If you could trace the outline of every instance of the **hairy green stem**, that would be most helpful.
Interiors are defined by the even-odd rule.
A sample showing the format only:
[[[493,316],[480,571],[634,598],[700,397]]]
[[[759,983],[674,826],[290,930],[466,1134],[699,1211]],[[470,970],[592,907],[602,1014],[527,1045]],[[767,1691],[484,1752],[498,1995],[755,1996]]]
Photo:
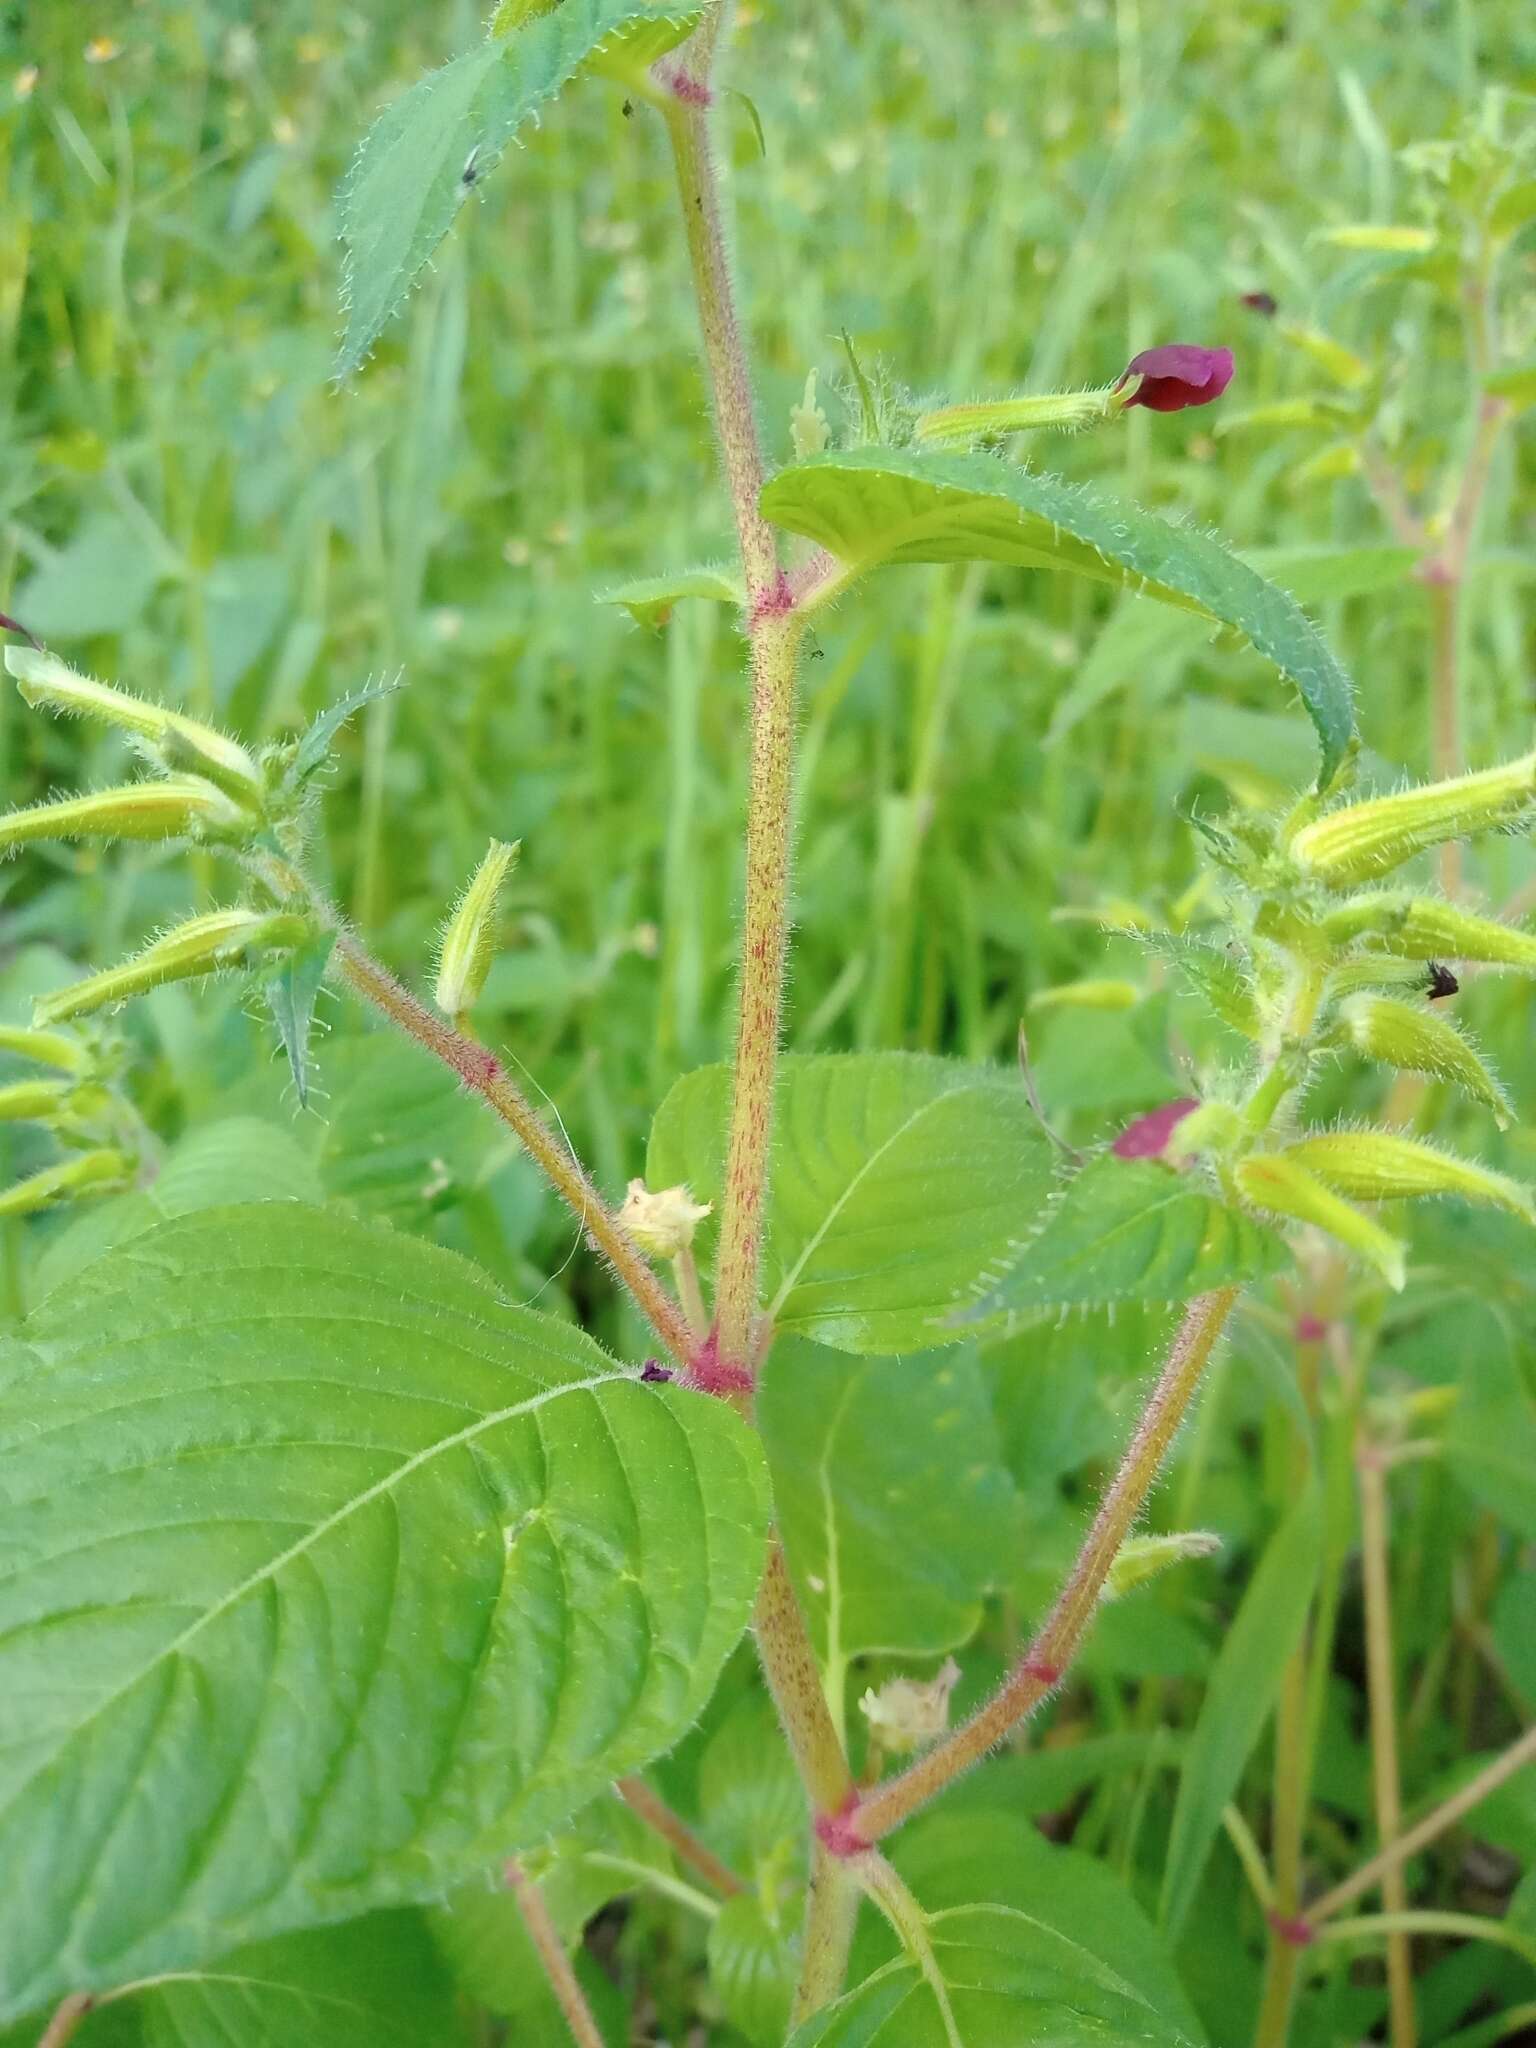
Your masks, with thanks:
[[[776,1539],[772,1541],[754,1616],[754,1627],[765,1675],[806,1791],[818,1816],[839,1813],[853,1796],[854,1788],[841,1737],[827,1709],[819,1668],[794,1592],[782,1548]]]
[[[791,2011],[792,2028],[811,2016],[840,1995],[844,1983],[861,1893],[848,1861],[831,1855],[818,1841],[813,1846],[812,1864],[802,1940],[802,1968]]]
[[[1388,1512],[1384,1472],[1370,1445],[1364,1445],[1358,1459],[1368,1704],[1371,1733],[1373,1783],[1378,1837],[1383,1849],[1391,1849],[1401,1832],[1401,1793],[1397,1746],[1397,1707],[1391,1623]],[[1416,2048],[1417,2034],[1410,1941],[1406,1932],[1396,1928],[1386,1936],[1391,2048]],[[1404,1873],[1400,1863],[1383,1874],[1382,1897],[1388,1916],[1404,1913],[1408,1904]]]
[[[1003,1686],[975,1715],[914,1764],[860,1799],[847,1816],[849,1846],[880,1840],[991,1750],[1059,1684],[1086,1635],[1114,1559],[1141,1511],[1239,1294],[1235,1287],[1201,1296],[1189,1304],[1136,1432],[1052,1610]]]
[[[723,1896],[733,1896],[746,1890],[743,1882],[641,1778],[631,1776],[618,1780],[615,1789],[626,1805],[670,1847],[684,1865],[691,1868]]]
[[[577,2048],[605,2048],[603,2037],[572,1967],[571,1962],[538,1887],[513,1858],[505,1867],[505,1876],[529,1936]]]

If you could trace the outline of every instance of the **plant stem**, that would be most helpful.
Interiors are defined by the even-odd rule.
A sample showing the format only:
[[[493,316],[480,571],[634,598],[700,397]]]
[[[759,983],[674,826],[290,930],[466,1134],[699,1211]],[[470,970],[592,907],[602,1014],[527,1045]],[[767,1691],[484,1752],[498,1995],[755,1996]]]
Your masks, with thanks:
[[[818,1841],[813,1844],[812,1866],[802,1941],[802,1969],[791,2012],[791,2027],[797,2026],[840,1995],[845,1978],[860,1897],[859,1886],[847,1860],[831,1855]]]
[[[64,2048],[73,2038],[82,2021],[95,2008],[96,2000],[92,1994],[82,1992],[68,1995],[55,2010],[37,2044],[37,2048]]]
[[[1235,1287],[1201,1296],[1189,1304],[1137,1429],[1055,1605],[1018,1664],[993,1699],[927,1755],[859,1800],[848,1815],[850,1841],[878,1841],[985,1755],[1059,1683],[1085,1637],[1113,1560],[1139,1515],[1239,1293]]]
[[[817,1816],[840,1814],[854,1795],[854,1786],[841,1739],[828,1711],[818,1666],[795,1595],[781,1545],[773,1540],[753,1619],[760,1659],[800,1775]]]
[[[757,507],[764,471],[746,352],[734,300],[718,182],[708,131],[708,77],[675,74],[665,117],[674,158],[718,441],[732,504],[746,586],[752,693],[745,888],[737,1038],[716,1286],[717,1351],[722,1365],[750,1370],[786,957],[797,655],[804,623],[780,566],[776,537]],[[696,40],[687,53],[708,65],[714,48]]]
[[[738,1895],[746,1889],[742,1880],[698,1838],[682,1819],[639,1777],[627,1777],[618,1780],[615,1788],[619,1796],[634,1813],[673,1849],[680,1862],[691,1868],[717,1891],[726,1896]]]
[[[679,1362],[686,1363],[698,1348],[682,1312],[618,1222],[565,1142],[551,1131],[499,1061],[484,1048],[443,1021],[377,961],[351,932],[337,927],[334,956],[340,974],[350,988],[454,1072],[470,1091],[480,1096],[513,1132],[572,1211],[595,1250],[609,1263],[648,1320],[661,1342]]]
[[[1409,1910],[1333,1921],[1317,1931],[1317,1939],[1324,1941],[1370,1940],[1382,1935],[1422,1933],[1447,1935],[1455,1939],[1475,1939],[1506,1947],[1536,1966],[1536,1940],[1499,1919],[1453,1911]]]
[[[577,2048],[606,2048],[601,2034],[538,1887],[513,1858],[505,1866],[505,1877]]]
[[[1455,1794],[1315,1902],[1308,1908],[1306,1920],[1315,1929],[1380,1882],[1387,1872],[1397,1868],[1435,1840],[1528,1763],[1536,1762],[1536,1725],[1534,1725]]]
[[[934,1954],[926,1916],[913,1894],[883,1856],[877,1853],[860,1856],[853,1865],[859,1883],[884,1914],[911,1959],[917,1964],[936,2002],[945,2033],[947,2048],[965,2048],[950,2004],[948,1988]]]
[[[1397,1746],[1395,1682],[1391,1624],[1388,1511],[1384,1471],[1367,1444],[1358,1458],[1368,1699],[1377,1830],[1382,1849],[1391,1849],[1401,1832],[1401,1793]],[[1398,1928],[1386,1937],[1391,2048],[1416,2048],[1417,2032],[1409,1936]],[[1382,1894],[1388,1916],[1404,1913],[1409,1905],[1402,1865],[1396,1865],[1383,1875]]]

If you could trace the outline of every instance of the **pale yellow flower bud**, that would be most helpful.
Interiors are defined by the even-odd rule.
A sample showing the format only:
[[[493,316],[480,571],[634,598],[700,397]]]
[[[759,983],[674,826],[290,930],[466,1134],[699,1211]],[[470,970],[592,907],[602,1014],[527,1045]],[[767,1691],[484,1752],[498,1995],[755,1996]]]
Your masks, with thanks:
[[[1499,1206],[1529,1222],[1536,1223],[1531,1191],[1520,1183],[1475,1163],[1446,1153],[1421,1140],[1380,1130],[1319,1132],[1288,1147],[1285,1156],[1340,1193],[1359,1199],[1378,1200],[1453,1194]]]
[[[1238,1163],[1233,1174],[1241,1194],[1258,1209],[1315,1225],[1364,1258],[1398,1291],[1405,1282],[1404,1245],[1331,1189],[1288,1151],[1285,1155],[1256,1154]]]
[[[108,1148],[79,1153],[38,1172],[0,1192],[0,1218],[29,1215],[57,1203],[86,1196],[109,1193],[130,1184],[135,1165],[125,1154]]]
[[[1413,960],[1457,959],[1536,970],[1536,935],[1475,915],[1436,898],[1380,891],[1356,897],[1328,914],[1322,923],[1325,936],[1338,944],[1365,937],[1379,950]]]
[[[64,1110],[75,1084],[70,1081],[36,1079],[0,1085],[0,1122],[21,1121],[51,1122]]]
[[[176,778],[125,785],[31,806],[0,816],[0,852],[25,844],[51,839],[152,840],[186,837],[224,837],[239,831],[247,822],[242,812],[213,784],[194,778]]]
[[[1289,851],[1297,866],[1330,887],[1350,887],[1392,870],[1429,846],[1520,823],[1536,806],[1536,756],[1536,752],[1488,771],[1393,793],[1336,809],[1303,826],[1290,841]]]
[[[1211,1532],[1193,1531],[1130,1537],[1121,1544],[1106,1578],[1101,1596],[1105,1600],[1114,1600],[1181,1562],[1212,1557],[1222,1548],[1220,1537]]]
[[[1513,1113],[1503,1088],[1477,1052],[1452,1023],[1427,1009],[1394,998],[1375,994],[1352,995],[1340,1005],[1340,1018],[1351,1042],[1361,1052],[1397,1069],[1451,1081],[1491,1109],[1501,1128],[1511,1122]]]
[[[472,1007],[482,991],[495,952],[499,893],[517,858],[521,844],[493,841],[443,931],[435,993],[436,1004],[449,1018],[457,1018]]]
[[[200,977],[246,962],[254,953],[292,948],[311,934],[307,922],[298,916],[239,907],[216,911],[181,924],[125,962],[35,1001],[34,1020],[43,1027],[115,1005],[163,984]]]
[[[961,1675],[959,1666],[950,1657],[931,1681],[920,1681],[903,1677],[888,1681],[878,1689],[867,1690],[860,1701],[860,1707],[882,1749],[890,1755],[904,1755],[934,1742],[947,1731],[950,1696]]]
[[[90,1063],[86,1048],[74,1038],[62,1034],[0,1024],[0,1051],[35,1061],[67,1073],[78,1074],[85,1072]]]
[[[698,1225],[711,1213],[712,1204],[695,1204],[685,1184],[651,1193],[640,1178],[629,1182],[625,1201],[618,1211],[618,1222],[639,1247],[653,1257],[673,1259],[691,1247]]]

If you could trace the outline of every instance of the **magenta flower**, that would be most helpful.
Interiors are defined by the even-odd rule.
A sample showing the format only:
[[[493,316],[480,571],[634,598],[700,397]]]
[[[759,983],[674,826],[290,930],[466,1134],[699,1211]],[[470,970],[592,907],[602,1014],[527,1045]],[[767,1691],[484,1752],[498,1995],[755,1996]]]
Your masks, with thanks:
[[[1229,348],[1211,349],[1189,344],[1168,344],[1141,352],[1133,358],[1114,388],[1119,392],[1135,377],[1141,382],[1123,404],[1128,408],[1137,405],[1165,413],[1212,402],[1226,390],[1234,373],[1234,356]]]
[[[1163,1105],[1137,1119],[1125,1128],[1113,1142],[1112,1149],[1115,1156],[1125,1160],[1162,1157],[1175,1128],[1189,1114],[1200,1106],[1195,1098],[1183,1098]]]

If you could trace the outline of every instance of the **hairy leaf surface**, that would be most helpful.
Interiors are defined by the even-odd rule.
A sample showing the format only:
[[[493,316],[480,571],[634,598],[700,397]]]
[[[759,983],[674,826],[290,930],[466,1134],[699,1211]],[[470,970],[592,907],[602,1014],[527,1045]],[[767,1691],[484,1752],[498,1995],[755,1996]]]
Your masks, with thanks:
[[[0,1349],[0,1695],[7,1705],[0,1769],[0,2020],[62,1994],[193,1964],[238,1943],[433,1894],[555,1827],[621,1773],[671,1744],[696,1716],[750,1611],[767,1507],[756,1443],[719,1403],[642,1383],[576,1330],[503,1301],[476,1269],[428,1245],[310,1208],[272,1205],[213,1211],[166,1224],[95,1264]]]
[[[808,457],[778,472],[762,490],[761,510],[774,524],[820,543],[856,574],[887,564],[983,560],[1030,568],[1066,569],[1112,586],[1123,586],[1205,615],[1239,631],[1294,684],[1316,729],[1322,752],[1320,784],[1329,783],[1355,734],[1350,680],[1321,634],[1292,597],[1199,529],[1176,525],[1129,502],[1109,499],[1088,488],[977,455],[950,456],[868,447]]]
[[[876,1354],[922,1349],[959,1338],[946,1322],[984,1268],[1030,1228],[1050,1189],[1050,1153],[1018,1080],[1008,1074],[911,1053],[790,1057],[781,1062],[764,1285],[775,1325],[844,1350]],[[652,1129],[647,1178],[654,1188],[686,1180],[699,1200],[720,1203],[730,1082],[728,1069],[717,1065],[683,1077],[666,1096]]]
[[[1176,1301],[1283,1268],[1289,1255],[1280,1236],[1183,1176],[1153,1161],[1119,1160],[1108,1154],[1092,1160],[1069,1182],[1037,1235],[1020,1245],[979,1294],[965,1319],[974,1322],[1002,1313],[1024,1313],[1050,1307],[1091,1305],[1121,1300]]]
[[[703,15],[700,5],[647,5],[644,0],[567,0],[506,38],[491,38],[416,83],[382,113],[363,141],[340,196],[341,232],[346,248],[344,286],[347,320],[339,367],[343,374],[356,368],[408,294],[465,201],[480,185],[520,128],[603,52],[615,58],[629,39],[636,42],[625,54],[642,67],[685,38]]]

